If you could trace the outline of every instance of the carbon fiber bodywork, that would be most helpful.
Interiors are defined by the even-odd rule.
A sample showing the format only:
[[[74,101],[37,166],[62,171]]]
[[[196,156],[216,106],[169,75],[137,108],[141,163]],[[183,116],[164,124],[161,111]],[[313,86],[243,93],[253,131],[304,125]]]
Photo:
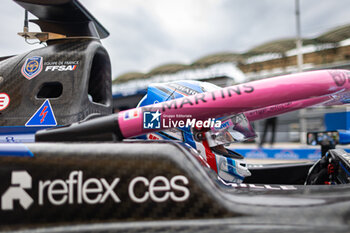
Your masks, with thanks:
[[[56,117],[58,125],[64,125],[79,121],[94,113],[103,114],[112,114],[111,76],[111,71],[109,57],[107,52],[98,40],[82,40],[76,41],[72,40],[64,41],[20,55],[14,56],[0,62],[0,75],[3,79],[1,85],[1,92],[7,93],[10,98],[10,103],[8,107],[0,112],[1,121],[0,126],[24,126],[25,124],[46,99],[49,99]],[[35,77],[29,80],[20,72],[26,60],[35,56],[40,56],[43,60],[42,71]],[[68,64],[76,64],[75,70],[63,71],[48,69],[47,66],[58,66]],[[53,97],[51,93],[61,87],[62,92]],[[47,87],[47,91],[43,90]]]
[[[14,201],[13,210],[2,210],[0,216],[2,230],[27,229],[42,229],[42,231],[109,231],[120,230],[128,232],[168,231],[177,231],[190,232],[202,230],[209,232],[219,230],[225,232],[240,230],[246,231],[279,232],[283,230],[294,232],[327,230],[331,232],[349,230],[350,187],[346,185],[324,186],[281,185],[225,184],[218,180],[214,173],[202,166],[192,153],[177,143],[154,142],[150,143],[130,142],[110,144],[105,143],[95,144],[30,144],[26,145],[35,157],[0,157],[1,165],[0,175],[3,181],[0,185],[0,193],[4,194],[11,185],[11,176],[14,171],[25,171],[31,176],[32,188],[25,189],[34,202],[26,209],[19,203]],[[119,203],[109,195],[104,202],[89,204],[79,199],[79,179],[69,187],[70,174],[74,171],[81,171],[81,187],[88,181],[105,179],[110,186],[117,177],[119,181],[113,187],[113,191],[119,199]],[[163,177],[172,184],[168,186],[163,182],[156,182],[157,189],[151,190],[152,182],[157,177]],[[182,176],[189,182],[177,182],[177,189],[170,180]],[[188,198],[174,200],[169,192],[178,197],[184,196],[187,188],[189,194]],[[137,177],[143,177],[151,182],[140,182],[132,184]],[[99,191],[86,194],[91,199],[97,199]],[[148,196],[141,203],[132,198],[133,193],[138,199]],[[151,192],[159,198],[167,196],[164,200],[152,199]],[[59,204],[52,204],[52,199],[63,202]],[[69,203],[69,192],[73,192],[71,203]],[[64,189],[64,182],[68,188]],[[179,185],[185,189],[179,189]]]

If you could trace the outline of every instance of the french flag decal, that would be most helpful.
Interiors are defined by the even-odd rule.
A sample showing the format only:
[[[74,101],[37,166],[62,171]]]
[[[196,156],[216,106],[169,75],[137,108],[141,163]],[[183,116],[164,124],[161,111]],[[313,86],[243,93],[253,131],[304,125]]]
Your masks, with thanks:
[[[128,120],[138,118],[140,116],[139,111],[139,109],[134,109],[132,110],[131,110],[124,112],[124,120]]]

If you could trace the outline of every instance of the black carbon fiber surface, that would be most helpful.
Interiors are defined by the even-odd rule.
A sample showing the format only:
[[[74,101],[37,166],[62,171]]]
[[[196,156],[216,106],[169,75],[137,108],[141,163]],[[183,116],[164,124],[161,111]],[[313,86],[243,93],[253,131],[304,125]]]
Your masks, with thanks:
[[[248,221],[244,218],[228,218],[218,220],[214,219],[196,220],[153,221],[143,222],[119,223],[89,224],[84,224],[69,226],[42,228],[36,228],[30,229],[24,232],[34,232],[38,233],[55,232],[103,232],[105,233],[110,232],[139,233],[164,232],[178,232],[183,233],[202,232],[206,233],[219,232],[225,233],[238,232],[247,232],[262,233],[279,232],[292,233],[296,232],[300,233],[309,232],[347,232],[347,227],[321,226],[289,225],[281,225],[277,223],[268,224],[260,223],[258,219],[257,223],[252,219]]]
[[[160,142],[146,143],[134,142],[110,144],[105,143],[95,144],[53,144],[27,144],[28,148],[34,153],[34,157],[23,158],[17,157],[0,157],[0,175],[2,179],[0,186],[0,193],[3,197],[10,187],[17,187],[11,180],[15,172],[26,171],[31,178],[32,187],[23,189],[34,201],[26,210],[18,200],[14,200],[12,209],[6,211],[2,202],[0,214],[0,224],[2,230],[30,229],[43,232],[159,232],[169,231],[190,232],[202,231],[207,232],[221,231],[226,232],[238,231],[247,232],[300,232],[323,231],[337,232],[349,230],[350,190],[349,186],[314,186],[310,187],[300,186],[269,186],[246,184],[233,186],[221,184],[211,172],[203,167],[190,152],[183,148],[180,144]],[[95,185],[104,179],[119,199],[119,203],[115,201],[110,193],[103,202],[87,203],[87,200],[101,200],[98,195],[104,195],[106,191],[104,187],[100,189]],[[155,182],[154,200],[151,194],[152,180],[160,178],[166,179],[170,185],[165,188],[165,182]],[[78,191],[79,187],[97,188],[89,193],[85,192],[87,199],[78,199],[84,191]],[[138,177],[144,177],[149,183],[137,182],[132,186],[132,182]],[[138,202],[131,198],[130,189],[139,200],[146,196],[145,200]],[[187,189],[188,197],[175,200],[170,196],[171,191],[177,198],[185,196]],[[181,180],[170,182],[177,177],[187,179],[188,183]],[[80,182],[77,174],[72,176],[72,172],[81,172]],[[70,189],[73,194],[69,204]],[[116,184],[112,185],[116,178],[120,179]],[[87,181],[95,184],[86,186]],[[157,198],[168,197],[161,201]]]
[[[132,180],[140,176],[144,177],[151,181],[154,177],[162,176],[170,180],[174,177],[187,173],[186,164],[192,165],[191,159],[181,156],[182,152],[175,147],[160,143],[155,146],[159,152],[155,153],[154,149],[148,151],[132,148],[138,145],[130,143],[130,151],[118,151],[118,144],[76,145],[63,144],[43,145],[34,150],[34,158],[1,157],[1,176],[5,179],[0,185],[0,192],[4,193],[10,185],[12,171],[27,171],[32,178],[33,187],[26,192],[33,198],[34,202],[26,211],[18,203],[13,210],[1,211],[0,218],[2,225],[17,227],[26,225],[75,223],[109,221],[163,220],[180,219],[217,218],[234,217],[242,214],[230,212],[224,207],[216,204],[212,197],[203,191],[193,178],[186,176],[189,182],[187,186],[191,193],[188,199],[177,202],[169,199],[163,202],[157,202],[149,199],[141,204],[131,200],[128,188]],[[110,185],[115,178],[121,179],[114,189],[115,193],[121,201],[117,204],[112,198],[108,198],[104,203],[92,204],[80,203],[75,199],[73,204],[66,203],[58,206],[51,204],[45,194],[45,190],[40,194],[39,181],[56,180],[67,180],[71,171],[81,171],[83,180],[104,178]],[[135,185],[134,192],[135,196],[141,197],[149,190],[143,182]],[[43,195],[43,205],[38,205],[39,195]],[[165,157],[165,150],[177,156]],[[181,196],[182,192],[178,190],[174,192],[175,196]],[[163,196],[164,192],[159,191],[156,195]],[[74,186],[74,197],[78,191]],[[95,150],[96,146],[102,150]],[[91,199],[97,196],[92,194]],[[85,149],[89,148],[90,152]]]
[[[100,42],[95,40],[64,40],[58,43],[9,58],[0,62],[0,75],[3,79],[1,86],[1,92],[7,94],[10,99],[10,103],[8,107],[0,112],[1,121],[0,126],[24,126],[30,118],[47,99],[49,99],[58,125],[63,125],[68,124],[82,120],[93,113],[108,114],[112,113],[111,76],[111,71],[109,57],[106,50],[102,46]],[[20,72],[26,60],[36,56],[42,57],[43,64],[38,75],[29,80]],[[62,85],[62,94],[54,98],[38,95],[42,87],[53,83]],[[59,66],[67,67],[67,64],[76,64],[75,70],[59,70]],[[92,97],[96,96],[93,102],[88,99],[88,92]]]

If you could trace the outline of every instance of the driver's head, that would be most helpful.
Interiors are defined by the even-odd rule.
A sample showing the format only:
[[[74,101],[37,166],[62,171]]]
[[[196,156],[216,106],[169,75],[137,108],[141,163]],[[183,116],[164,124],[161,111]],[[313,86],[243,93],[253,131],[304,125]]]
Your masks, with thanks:
[[[244,114],[240,114],[234,116],[217,119],[221,121],[221,127],[203,128],[200,129],[196,128],[186,127],[171,129],[145,135],[141,138],[155,140],[179,140],[184,142],[191,147],[199,152],[201,156],[214,171],[224,180],[228,182],[234,182],[239,183],[243,181],[244,177],[251,175],[247,167],[243,156],[227,148],[231,143],[248,139],[256,136]],[[138,107],[144,106],[200,93],[220,89],[217,86],[209,83],[196,81],[177,81],[175,82],[149,85],[147,95],[139,102]]]

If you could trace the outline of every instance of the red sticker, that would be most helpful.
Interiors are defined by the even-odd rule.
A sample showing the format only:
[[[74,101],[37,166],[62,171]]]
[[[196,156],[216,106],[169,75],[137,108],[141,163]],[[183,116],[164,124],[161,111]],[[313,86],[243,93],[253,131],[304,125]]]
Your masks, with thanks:
[[[147,138],[150,140],[161,140],[161,138],[154,134],[147,134]]]
[[[6,109],[8,106],[10,102],[10,98],[9,97],[6,93],[0,93],[0,111]]]

